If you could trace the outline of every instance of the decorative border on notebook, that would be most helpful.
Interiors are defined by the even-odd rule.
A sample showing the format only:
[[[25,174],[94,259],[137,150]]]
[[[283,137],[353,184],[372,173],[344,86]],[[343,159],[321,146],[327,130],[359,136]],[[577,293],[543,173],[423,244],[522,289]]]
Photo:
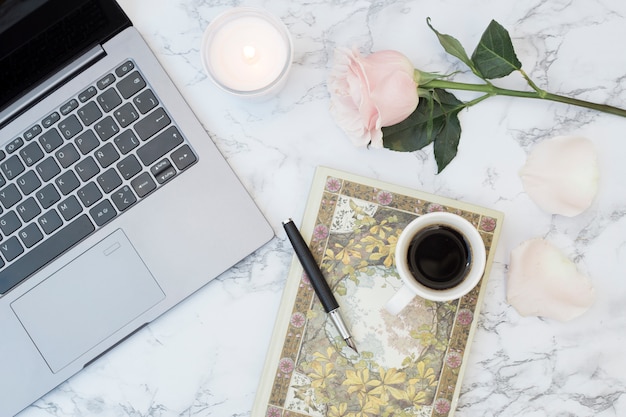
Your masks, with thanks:
[[[422,304],[433,314],[436,325],[421,332],[417,331],[408,338],[423,346],[421,357],[406,357],[403,367],[387,368],[376,363],[371,353],[363,350],[359,358],[343,349],[341,338],[325,328],[325,315],[304,272],[301,277],[270,395],[266,417],[350,416],[355,415],[449,416],[453,413],[460,384],[461,369],[466,356],[466,346],[473,328],[482,284],[459,300],[446,303],[436,303],[422,300]],[[398,280],[393,263],[395,242],[402,229],[416,216],[433,211],[448,211],[461,215],[477,227],[485,243],[488,256],[499,220],[478,213],[334,177],[328,175],[309,246],[335,293],[346,295],[347,286],[359,285],[359,274],[370,272],[373,267],[382,280]],[[316,345],[306,351],[306,344]]]

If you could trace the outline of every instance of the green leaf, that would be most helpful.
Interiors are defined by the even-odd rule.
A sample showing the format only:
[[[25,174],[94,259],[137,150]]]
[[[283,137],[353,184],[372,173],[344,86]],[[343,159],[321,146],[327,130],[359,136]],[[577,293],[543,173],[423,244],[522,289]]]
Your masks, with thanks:
[[[429,95],[428,97],[420,97],[418,105],[416,109],[408,118],[401,122],[392,126],[382,128],[384,147],[393,150],[403,152],[409,152],[421,149],[429,144],[433,141],[434,137],[432,133],[433,129],[433,122],[435,118],[442,115],[432,106],[432,99]]]
[[[522,65],[516,56],[510,36],[506,29],[493,19],[483,34],[479,43],[472,56],[472,62],[485,79],[489,79],[500,78],[508,75],[515,70],[520,70]]]
[[[456,156],[461,134],[461,127],[457,112],[450,116],[440,132],[439,133],[434,143],[434,154],[437,165],[439,174]]]
[[[385,147],[392,150],[405,152],[418,150],[434,142],[434,152],[438,167],[438,173],[442,171],[456,155],[461,133],[461,127],[458,118],[458,114],[461,109],[465,108],[465,104],[457,99],[454,95],[442,89],[433,89],[428,97],[421,97],[417,109],[404,121],[392,126],[383,128],[383,142]]]
[[[430,28],[436,35],[440,43],[446,52],[455,57],[459,59],[469,67],[475,73],[477,73],[477,70],[474,64],[467,54],[465,50],[459,41],[455,38],[447,34],[443,34],[439,32],[432,26],[430,22],[430,18],[427,18],[427,23]]]

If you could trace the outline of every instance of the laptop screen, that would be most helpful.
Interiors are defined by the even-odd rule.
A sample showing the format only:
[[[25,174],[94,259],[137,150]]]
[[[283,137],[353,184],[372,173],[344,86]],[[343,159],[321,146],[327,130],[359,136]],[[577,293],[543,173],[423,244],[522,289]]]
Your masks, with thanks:
[[[108,39],[131,24],[128,19],[114,0],[0,0],[0,111],[45,79],[52,75],[76,57]]]

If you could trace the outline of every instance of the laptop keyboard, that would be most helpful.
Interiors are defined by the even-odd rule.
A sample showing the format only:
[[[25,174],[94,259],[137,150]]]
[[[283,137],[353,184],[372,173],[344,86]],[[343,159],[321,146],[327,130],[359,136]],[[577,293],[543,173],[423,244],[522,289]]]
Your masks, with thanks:
[[[0,149],[0,294],[3,294],[89,235],[136,204],[193,164],[198,159],[163,107],[134,62],[129,60],[121,64],[57,108],[22,134]]]

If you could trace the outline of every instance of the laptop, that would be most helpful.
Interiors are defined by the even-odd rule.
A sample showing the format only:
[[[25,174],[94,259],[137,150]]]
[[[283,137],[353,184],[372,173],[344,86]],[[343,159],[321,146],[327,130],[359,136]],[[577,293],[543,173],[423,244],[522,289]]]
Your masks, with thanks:
[[[0,416],[13,416],[271,239],[275,234],[135,28],[114,0],[0,0]]]

